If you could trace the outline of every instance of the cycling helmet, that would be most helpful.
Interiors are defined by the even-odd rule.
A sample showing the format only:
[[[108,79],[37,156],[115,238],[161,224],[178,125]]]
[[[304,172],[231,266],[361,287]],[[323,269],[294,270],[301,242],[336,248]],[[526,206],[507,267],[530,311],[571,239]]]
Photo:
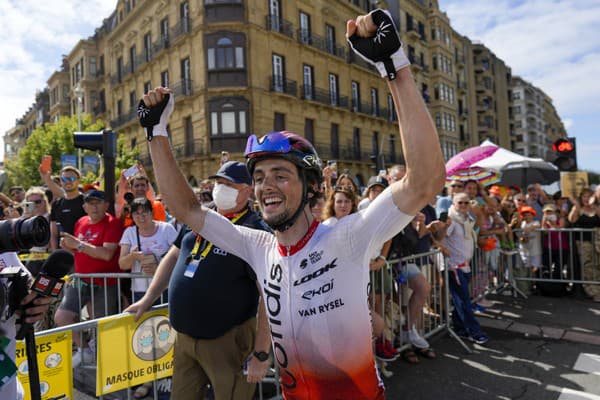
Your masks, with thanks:
[[[290,218],[279,224],[269,226],[274,229],[282,232],[291,227],[303,210],[309,199],[309,193],[314,194],[312,186],[320,184],[322,180],[322,174],[321,161],[316,151],[310,142],[304,138],[292,132],[286,131],[276,131],[268,133],[259,139],[256,135],[251,135],[248,139],[245,151],[245,155],[247,159],[247,167],[252,177],[256,162],[264,159],[281,158],[291,162],[297,166],[303,185],[303,199],[299,207]]]

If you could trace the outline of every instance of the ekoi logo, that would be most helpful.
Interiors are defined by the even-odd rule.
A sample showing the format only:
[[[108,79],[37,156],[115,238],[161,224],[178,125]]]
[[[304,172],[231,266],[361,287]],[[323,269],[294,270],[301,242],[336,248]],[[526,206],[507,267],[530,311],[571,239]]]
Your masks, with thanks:
[[[294,389],[297,385],[297,381],[295,376],[291,372],[287,370],[289,359],[286,351],[282,343],[284,338],[283,333],[281,329],[282,325],[281,315],[281,288],[280,284],[282,280],[283,272],[281,265],[277,264],[273,264],[269,272],[269,282],[265,278],[263,289],[265,296],[265,304],[269,317],[270,328],[273,341],[274,356],[280,368],[281,380],[281,384],[288,389]]]

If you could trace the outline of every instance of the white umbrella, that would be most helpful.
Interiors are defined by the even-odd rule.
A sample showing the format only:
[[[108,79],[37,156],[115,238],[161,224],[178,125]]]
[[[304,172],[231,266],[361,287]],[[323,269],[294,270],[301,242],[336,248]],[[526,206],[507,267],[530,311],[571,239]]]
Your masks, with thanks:
[[[493,142],[486,140],[479,146],[495,146],[500,148],[490,156],[473,164],[473,166],[499,170],[501,174],[500,184],[506,186],[517,185],[523,188],[532,183],[549,184],[554,182],[560,179],[560,172],[556,166],[539,158],[526,157],[497,146]]]

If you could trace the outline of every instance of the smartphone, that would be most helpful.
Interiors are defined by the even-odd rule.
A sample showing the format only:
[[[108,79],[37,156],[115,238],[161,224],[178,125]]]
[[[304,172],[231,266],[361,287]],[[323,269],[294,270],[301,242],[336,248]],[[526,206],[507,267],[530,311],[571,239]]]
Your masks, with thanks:
[[[337,161],[335,160],[329,160],[328,163],[328,165],[333,173],[336,174],[337,174]]]
[[[31,214],[34,212],[35,207],[35,203],[26,201],[22,203],[23,211],[24,213]]]
[[[440,221],[442,222],[446,222],[448,218],[448,212],[444,211],[446,212],[441,212],[439,218]]]
[[[140,263],[142,265],[151,265],[158,264],[158,262],[155,255],[153,254],[144,254]]]
[[[386,175],[386,171],[385,169],[381,169],[380,171],[379,169],[378,175],[385,178],[387,174]]]
[[[42,159],[41,166],[41,172],[44,173],[50,173],[51,171],[52,156],[50,155],[44,155]]]
[[[134,165],[123,172],[123,174],[125,177],[125,178],[129,179],[140,172],[138,166],[136,165]]]
[[[221,166],[229,160],[229,153],[226,151],[221,151]]]
[[[56,225],[59,238],[64,231],[64,228],[63,228],[61,223],[60,222],[56,222]]]

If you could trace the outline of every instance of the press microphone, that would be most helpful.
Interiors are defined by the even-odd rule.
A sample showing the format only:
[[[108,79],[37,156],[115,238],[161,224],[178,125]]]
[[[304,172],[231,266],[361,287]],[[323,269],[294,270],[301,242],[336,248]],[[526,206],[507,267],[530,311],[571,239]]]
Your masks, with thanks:
[[[31,287],[31,291],[36,293],[40,296],[47,296],[57,298],[60,294],[65,283],[61,278],[68,274],[73,269],[74,261],[73,255],[69,252],[62,249],[58,249],[52,253],[44,263],[39,273]],[[16,338],[24,337],[26,350],[28,368],[30,392],[32,400],[41,400],[41,393],[36,350],[35,335],[34,330],[32,325],[23,321],[19,332]],[[23,311],[22,320],[26,317],[24,310]]]
[[[44,263],[31,288],[31,290],[43,296],[58,297],[60,294],[64,285],[64,281],[61,278],[70,273],[73,268],[74,262],[74,256],[69,252],[62,249],[58,249],[52,253]]]

